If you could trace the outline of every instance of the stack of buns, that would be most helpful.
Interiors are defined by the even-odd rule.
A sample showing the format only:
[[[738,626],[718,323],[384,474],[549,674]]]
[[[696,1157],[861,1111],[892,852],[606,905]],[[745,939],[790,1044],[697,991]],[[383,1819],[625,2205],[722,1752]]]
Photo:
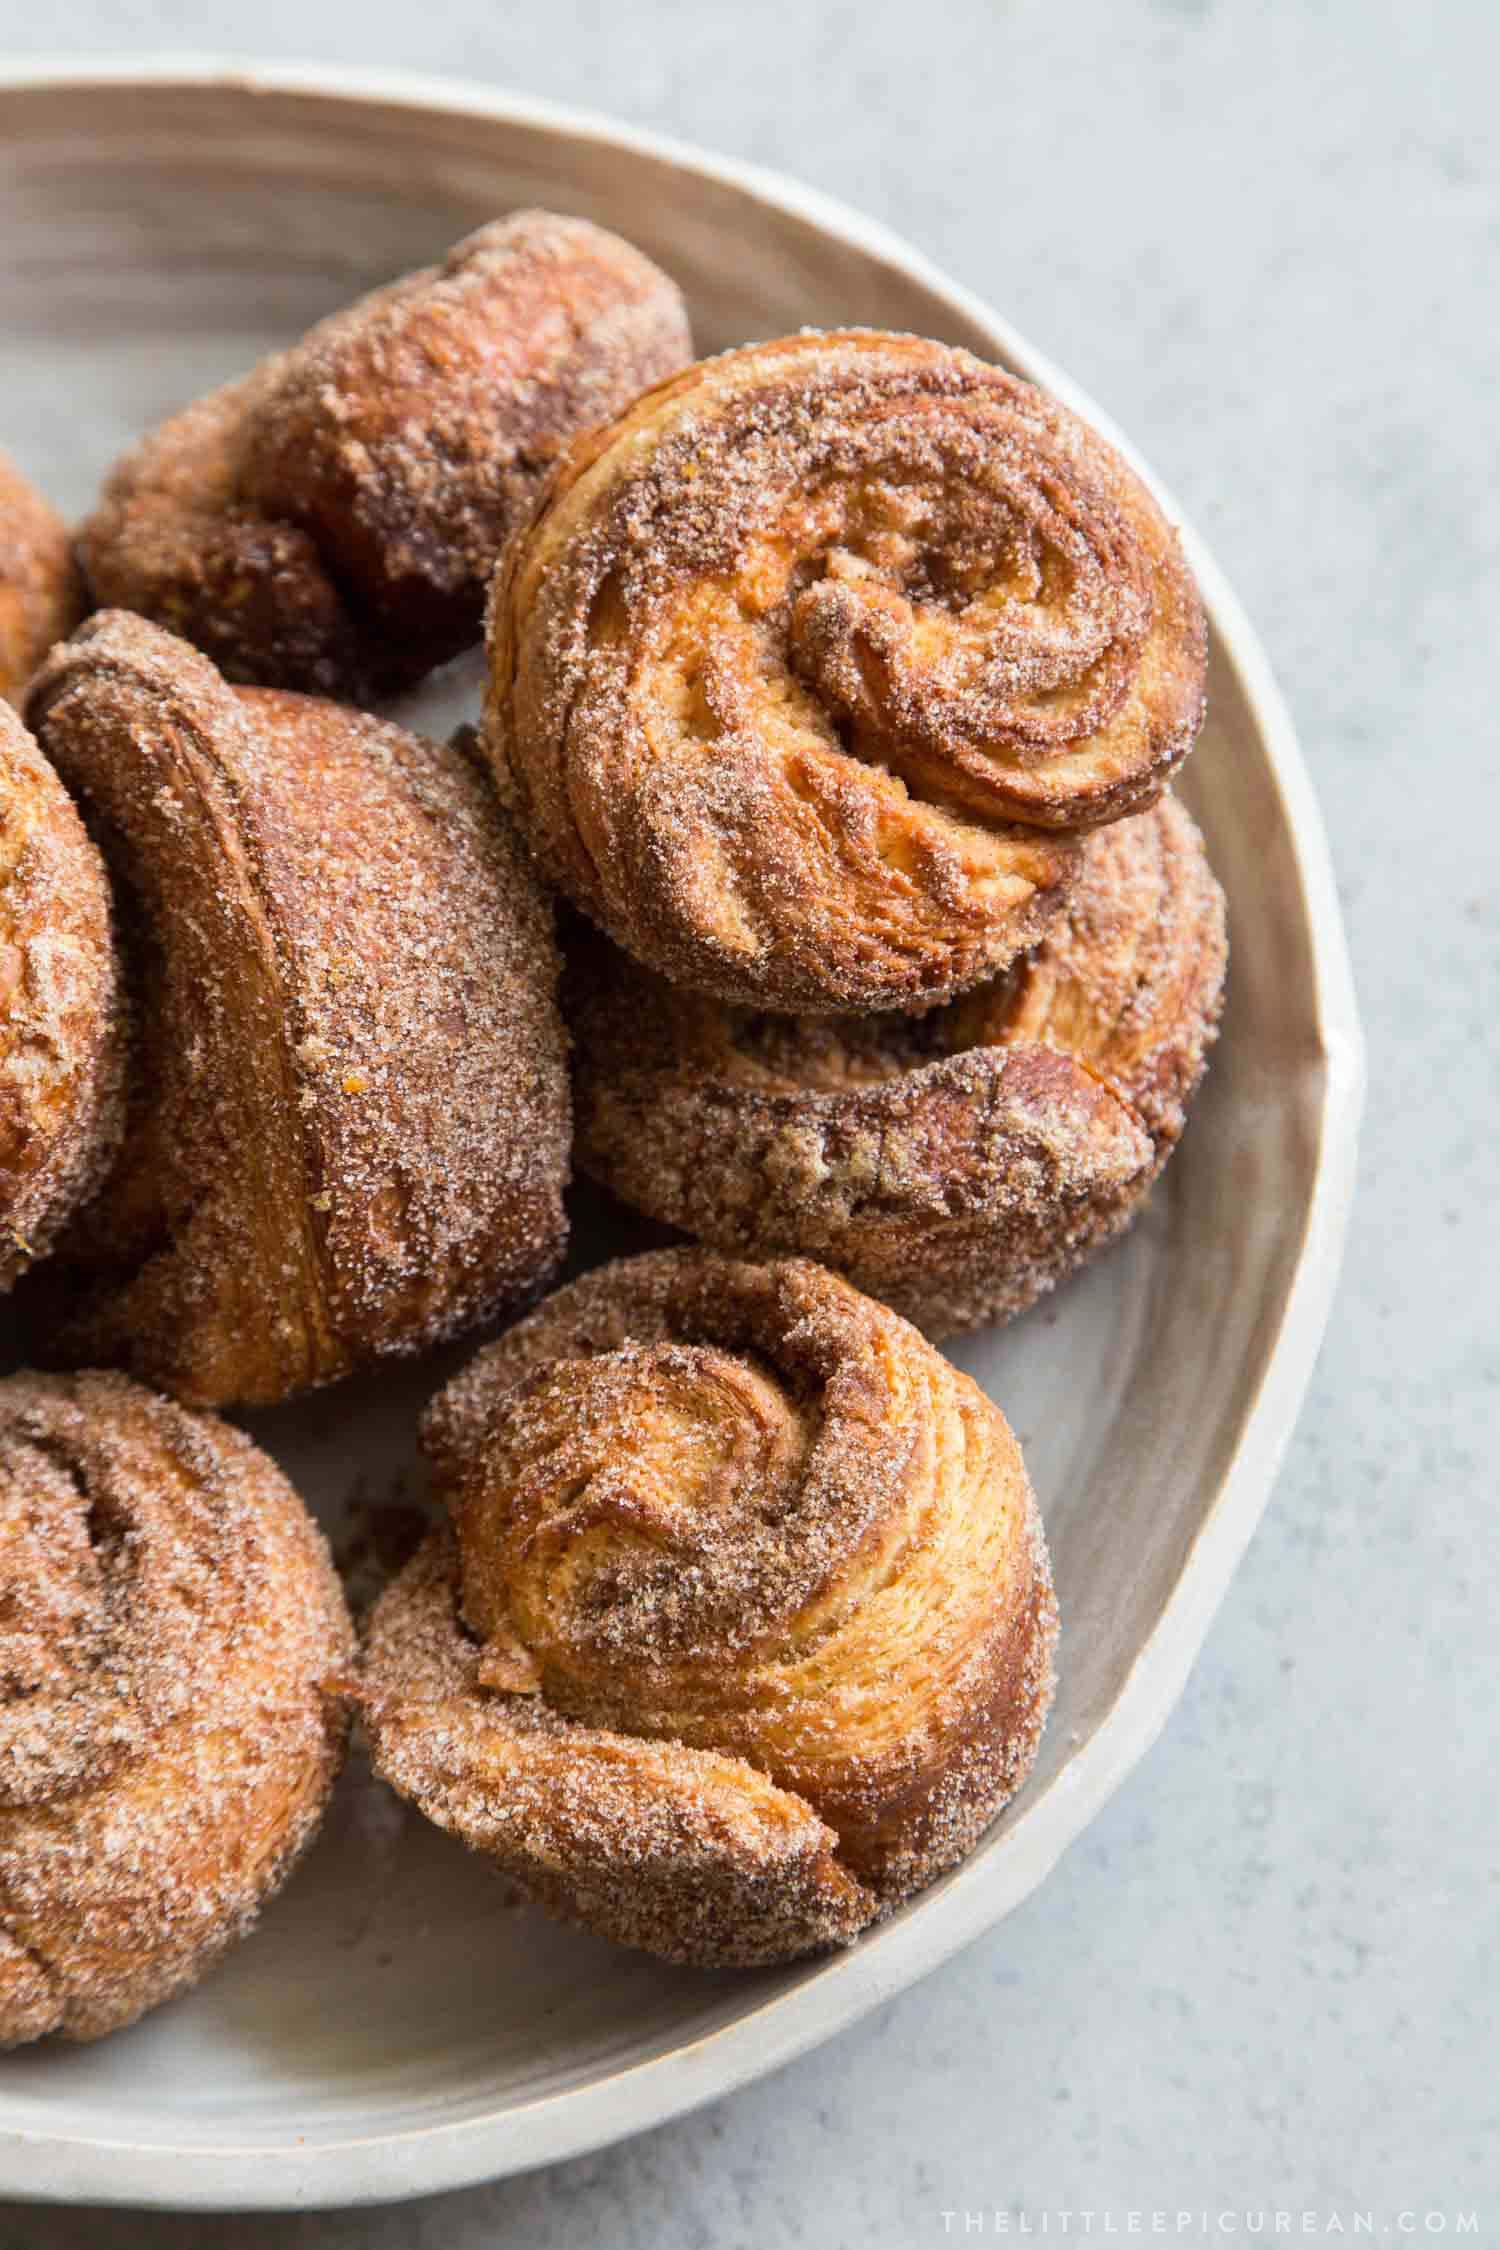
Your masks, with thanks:
[[[1052,1691],[1057,1612],[1038,1506],[1005,1417],[933,1340],[1015,1315],[1128,1226],[1177,1143],[1217,1025],[1226,960],[1223,898],[1172,784],[1203,719],[1206,626],[1176,535],[1136,473],[1079,418],[1033,387],[942,343],[851,328],[757,343],[696,364],[680,293],[637,249],[585,222],[529,211],[495,222],[144,436],[73,539],[15,471],[0,464],[0,1270],[34,1366],[0,1386],[0,2043],[109,2031],[190,1981],[250,1920],[314,1832],[357,1714],[379,1775],[549,1910],[674,1961],[750,1965],[845,1942],[965,1855],[1031,1769]],[[323,1538],[274,1464],[212,1410],[274,1401],[470,1331],[499,1329],[424,1420],[440,1519],[356,1636]],[[572,1163],[682,1246],[615,1260],[554,1293]],[[487,634],[481,721],[436,744],[377,709]]]

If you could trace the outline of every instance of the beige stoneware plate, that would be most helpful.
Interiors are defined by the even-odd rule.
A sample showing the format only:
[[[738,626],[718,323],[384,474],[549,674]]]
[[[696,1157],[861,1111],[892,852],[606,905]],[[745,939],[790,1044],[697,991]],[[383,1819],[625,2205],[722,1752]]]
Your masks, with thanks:
[[[1044,1878],[1162,1728],[1270,1490],[1326,1321],[1351,1186],[1362,1067],[1355,1004],[1321,822],[1291,728],[1251,629],[1202,546],[1188,538],[1214,623],[1210,719],[1184,786],[1230,895],[1234,962],[1225,1035],[1187,1140],[1145,1220],[1123,1247],[1035,1315],[956,1352],[1016,1423],[1045,1509],[1064,1617],[1060,1694],[1034,1779],[968,1864],[844,1955],[773,1973],[676,1972],[508,1908],[483,1866],[351,1771],[316,1851],[252,1937],[198,1992],[97,2047],[32,2049],[0,2060],[0,2194],[218,2208],[334,2203],[418,2194],[576,2154],[722,2094],[842,2028],[998,1921]],[[469,226],[530,202],[583,213],[629,234],[685,286],[704,349],[811,324],[873,323],[962,342],[1096,411],[999,318],[877,227],[794,185],[535,102],[407,80],[209,66],[12,74],[0,88],[0,440],[65,508],[81,510],[106,464],[132,434],[370,284],[429,259]],[[350,1506],[415,1487],[414,1414],[436,1379],[429,1367],[337,1389],[253,1422],[336,1536]],[[473,673],[458,672],[414,707],[434,727],[472,700]],[[599,1253],[598,1217],[583,1214],[586,1251]]]

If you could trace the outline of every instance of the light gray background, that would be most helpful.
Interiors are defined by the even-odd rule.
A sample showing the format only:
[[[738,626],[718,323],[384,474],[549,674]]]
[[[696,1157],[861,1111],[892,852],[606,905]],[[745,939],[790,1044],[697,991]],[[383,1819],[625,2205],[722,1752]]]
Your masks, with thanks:
[[[1500,12],[1487,0],[861,0],[601,0],[255,0],[73,0],[66,13],[0,0],[0,46],[18,54],[219,50],[416,68],[545,92],[787,169],[887,220],[999,307],[1108,406],[1172,486],[1249,603],[1292,700],[1332,832],[1372,1053],[1361,1204],[1327,1347],[1277,1494],[1166,1737],[1044,1888],[989,1938],[851,2033],[733,2100],[615,2150],[519,2181],[380,2212],[259,2221],[0,2210],[3,2248],[476,2245],[921,2245],[946,2241],[944,2210],[1079,2213],[1124,2232],[1131,2209],[1372,2211],[1480,2210],[1478,2241],[1500,2243],[1494,2042],[1497,1368],[1497,872],[1500,868],[1495,689],[1500,389],[1495,118]]]

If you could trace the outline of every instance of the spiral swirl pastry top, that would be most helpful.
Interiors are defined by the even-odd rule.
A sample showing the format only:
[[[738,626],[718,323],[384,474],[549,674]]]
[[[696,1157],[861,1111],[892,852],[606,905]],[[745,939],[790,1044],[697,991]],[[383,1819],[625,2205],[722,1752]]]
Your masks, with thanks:
[[[452,1518],[380,1600],[373,1622],[362,1696],[378,1769],[438,1822],[490,1854],[542,1904],[615,1938],[682,1961],[774,1961],[842,1940],[963,1855],[1029,1770],[1049,1698],[1056,1615],[1040,1521],[1016,1443],[998,1410],[896,1315],[804,1260],[756,1266],[692,1250],[654,1254],[599,1269],[553,1298],[473,1362],[431,1410],[426,1438]]]
[[[136,1017],[129,1122],[120,1164],[48,1270],[48,1306],[61,1320],[44,1347],[67,1361],[117,1361],[189,1402],[270,1401],[386,1353],[414,1351],[479,1320],[539,1282],[562,1251],[570,1121],[550,916],[483,776],[463,755],[341,706],[272,690],[229,689],[204,657],[138,617],[102,612],[55,653],[33,688],[34,722],[93,825],[116,880]]]
[[[0,452],[0,700],[19,706],[26,682],[53,641],[66,635],[82,612],[82,596],[67,529],[61,517],[26,480],[8,457]]]
[[[618,411],[640,388],[681,365],[692,350],[682,301],[673,283],[628,243],[583,221],[530,210],[487,225],[455,246],[441,264],[409,275],[325,320],[295,346],[162,424],[117,464],[79,544],[96,601],[140,611],[199,645],[232,679],[357,698],[407,684],[479,637],[485,586],[499,548],[568,439]]]
[[[1189,750],[1201,720],[1206,647],[1202,609],[1173,532],[1137,476],[1099,437],[1050,397],[963,352],[911,337],[852,330],[742,348],[668,380],[566,455],[533,523],[507,550],[492,593],[489,741],[527,831],[549,874],[630,953],[676,982],[731,1001],[813,1013],[926,1004],[976,981],[1036,941],[1074,861],[1068,834],[1148,806]]]
[[[86,2040],[124,2025],[189,1981],[249,1923],[313,1834],[341,1759],[344,1725],[324,1690],[352,1661],[352,1632],[324,1542],[278,1470],[245,1436],[209,1416],[190,1413],[115,1375],[17,1376],[0,1383],[0,2044],[13,2045],[55,2030]]]
[[[11,709],[0,702],[0,1289],[6,1289],[47,1249],[75,1206],[97,1185],[119,1141],[123,1117],[121,1096],[125,1039],[108,888],[103,865],[57,776]]]
[[[598,937],[573,947],[563,997],[574,1036],[578,1163],[638,1209],[725,1249],[760,1257],[796,1251],[821,1259],[935,1334],[1009,1318],[1122,1232],[1177,1142],[1217,1024],[1226,962],[1224,903],[1193,821],[1170,792],[1149,810],[1089,835],[1068,905],[1033,952],[995,979],[924,1017],[785,1018],[753,1013],[672,989]]]

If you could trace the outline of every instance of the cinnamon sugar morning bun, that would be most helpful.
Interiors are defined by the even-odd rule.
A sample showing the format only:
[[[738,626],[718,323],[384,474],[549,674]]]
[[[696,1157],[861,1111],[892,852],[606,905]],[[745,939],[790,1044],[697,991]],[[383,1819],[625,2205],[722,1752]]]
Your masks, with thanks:
[[[563,992],[574,1037],[578,1164],[642,1212],[726,1249],[758,1257],[796,1250],[825,1261],[935,1335],[1010,1318],[1123,1231],[1176,1144],[1217,1027],[1226,963],[1224,903],[1193,821],[1170,793],[1149,810],[1089,835],[1077,884],[1039,948],[994,981],[921,1018],[793,1019],[760,1015],[671,989],[599,938],[574,952]]]
[[[676,1961],[736,1965],[778,1961],[843,1941],[962,1857],[1029,1772],[1050,1698],[1056,1612],[1040,1519],[1016,1442],[998,1409],[895,1314],[811,1262],[749,1264],[701,1251],[655,1253],[597,1269],[549,1300],[476,1359],[430,1410],[425,1438],[451,1518],[384,1593],[373,1616],[360,1697],[378,1771],[437,1823],[486,1854],[536,1902],[600,1933]]]
[[[341,1760],[345,1725],[327,1690],[352,1660],[352,1631],[325,1543],[281,1473],[244,1435],[212,1417],[188,1412],[116,1375],[20,1376],[0,1384],[0,2046],[14,2046],[53,2032],[90,2040],[127,2024],[189,1983],[249,1925],[314,1834]]]
[[[52,1263],[44,1302],[57,1324],[37,1337],[50,1359],[118,1363],[191,1403],[269,1402],[385,1354],[413,1352],[479,1321],[540,1283],[562,1252],[570,1122],[550,915],[482,773],[459,753],[342,706],[273,690],[231,689],[193,649],[138,617],[103,612],[54,653],[32,689],[33,722],[95,830],[116,881],[136,1018],[127,1132],[119,1164]]]
[[[125,1037],[107,881],[101,861],[59,779],[13,711],[0,702],[0,1289],[6,1289],[45,1252],[76,1205],[96,1187],[118,1143],[122,1122],[121,1088]]]
[[[993,973],[1041,938],[1076,863],[1071,834],[1149,806],[1190,749],[1202,717],[1206,642],[1202,608],[1173,531],[1132,469],[1075,416],[1045,394],[962,351],[908,336],[844,330],[742,348],[676,375],[568,451],[532,522],[503,556],[491,598],[488,741],[522,824],[548,876],[634,957],[677,983],[738,1004],[817,1013],[926,1006]]]
[[[676,286],[627,242],[583,221],[527,210],[479,228],[441,262],[376,291],[313,328],[298,344],[160,425],[117,464],[79,546],[96,602],[137,610],[196,643],[234,680],[358,698],[408,684],[479,637],[485,586],[500,544],[529,507],[558,450],[691,356],[686,316]]]
[[[18,706],[28,678],[53,641],[68,633],[82,611],[81,589],[65,522],[4,453],[0,453],[0,700]]]

